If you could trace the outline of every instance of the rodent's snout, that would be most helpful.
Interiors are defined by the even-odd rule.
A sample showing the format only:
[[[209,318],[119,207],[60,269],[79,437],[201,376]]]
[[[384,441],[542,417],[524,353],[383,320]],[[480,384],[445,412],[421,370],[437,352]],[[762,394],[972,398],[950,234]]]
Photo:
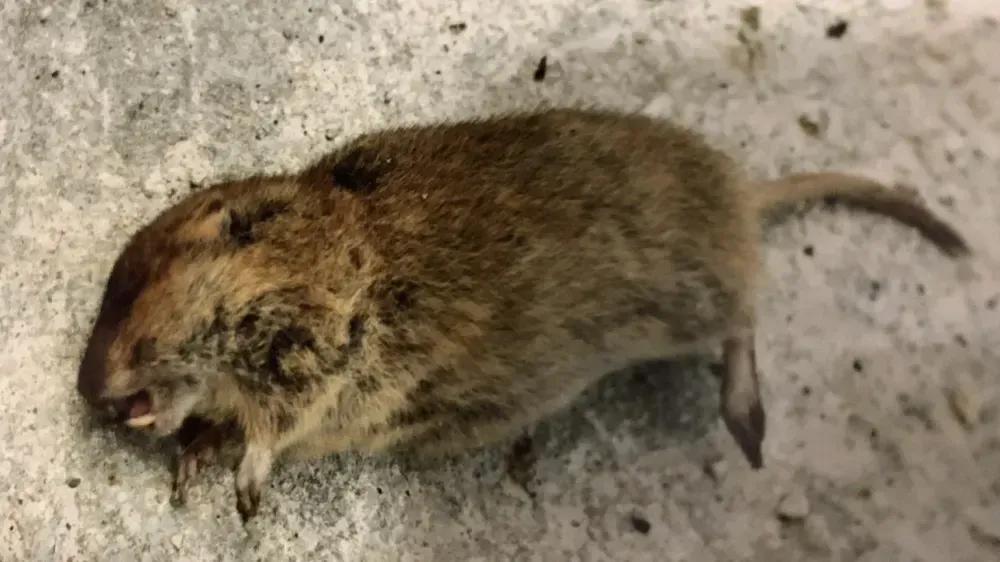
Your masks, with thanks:
[[[113,338],[112,335],[96,327],[88,342],[78,369],[76,388],[78,392],[86,401],[90,405],[95,408],[107,409],[109,403],[103,396],[106,386],[106,366],[107,350]]]
[[[77,391],[91,407],[107,414],[116,421],[134,424],[136,420],[143,420],[150,415],[152,399],[148,391],[143,390],[123,398],[111,399],[105,396],[107,375],[106,352],[110,344],[111,336],[99,329],[95,329],[80,364],[77,379]]]

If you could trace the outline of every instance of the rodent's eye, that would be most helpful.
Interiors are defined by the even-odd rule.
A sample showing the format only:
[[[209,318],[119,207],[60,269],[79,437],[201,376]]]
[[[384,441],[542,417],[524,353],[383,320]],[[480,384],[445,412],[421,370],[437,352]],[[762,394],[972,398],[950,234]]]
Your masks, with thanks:
[[[156,344],[155,338],[147,337],[141,337],[132,345],[129,361],[129,367],[133,369],[143,364],[153,360],[156,352],[155,348]]]

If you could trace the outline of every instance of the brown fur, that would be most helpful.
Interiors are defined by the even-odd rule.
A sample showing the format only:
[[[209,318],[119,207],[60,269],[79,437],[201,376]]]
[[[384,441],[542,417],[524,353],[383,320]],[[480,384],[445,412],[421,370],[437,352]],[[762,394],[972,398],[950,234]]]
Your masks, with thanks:
[[[807,174],[770,182],[747,183],[729,159],[691,132],[647,117],[592,111],[556,110],[475,121],[391,130],[364,135],[298,174],[227,182],[198,191],[165,212],[135,235],[116,262],[79,374],[78,389],[95,406],[113,401],[122,413],[150,401],[156,435],[172,434],[191,416],[236,424],[247,447],[236,477],[239,510],[245,519],[255,513],[273,458],[294,448],[299,458],[347,450],[377,451],[405,448],[450,454],[510,437],[570,402],[601,377],[636,362],[722,347],[724,364],[721,413],[751,465],[761,467],[764,424],[753,347],[760,214],[791,201],[835,195],[905,221],[953,255],[968,252],[962,237],[914,201],[861,177]]]

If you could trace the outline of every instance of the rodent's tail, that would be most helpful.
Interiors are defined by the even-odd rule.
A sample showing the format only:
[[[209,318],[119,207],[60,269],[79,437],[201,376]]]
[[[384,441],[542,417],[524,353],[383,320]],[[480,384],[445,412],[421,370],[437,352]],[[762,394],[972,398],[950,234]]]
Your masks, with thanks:
[[[968,255],[971,251],[964,237],[954,228],[937,217],[926,207],[913,197],[900,191],[893,190],[878,182],[864,177],[840,173],[799,173],[772,180],[752,182],[747,187],[759,215],[768,215],[800,202],[822,200],[837,203],[842,203],[889,217],[916,229],[944,252],[953,257]]]

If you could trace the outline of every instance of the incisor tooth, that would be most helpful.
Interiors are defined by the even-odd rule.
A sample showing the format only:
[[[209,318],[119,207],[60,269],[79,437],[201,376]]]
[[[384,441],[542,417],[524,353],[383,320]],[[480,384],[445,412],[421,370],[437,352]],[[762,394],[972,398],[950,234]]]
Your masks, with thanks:
[[[152,414],[147,414],[145,415],[136,417],[126,420],[126,424],[131,427],[143,427],[148,426],[153,424],[155,420],[155,416]]]

